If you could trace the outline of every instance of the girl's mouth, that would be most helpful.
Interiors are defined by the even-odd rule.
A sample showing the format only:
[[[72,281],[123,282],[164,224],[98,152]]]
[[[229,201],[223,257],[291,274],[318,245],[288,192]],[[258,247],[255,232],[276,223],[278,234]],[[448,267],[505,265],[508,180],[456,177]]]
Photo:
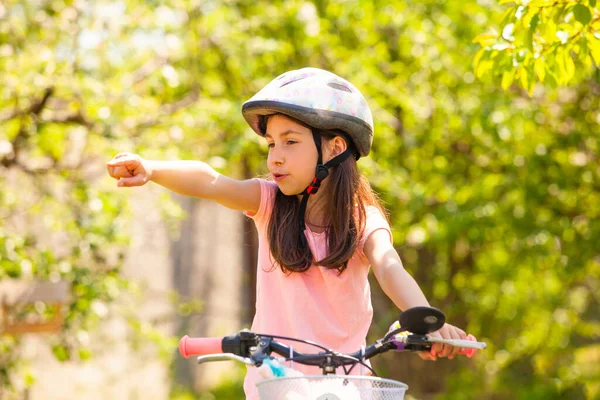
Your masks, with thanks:
[[[285,174],[273,174],[273,177],[275,181],[280,181],[287,177],[289,175]]]

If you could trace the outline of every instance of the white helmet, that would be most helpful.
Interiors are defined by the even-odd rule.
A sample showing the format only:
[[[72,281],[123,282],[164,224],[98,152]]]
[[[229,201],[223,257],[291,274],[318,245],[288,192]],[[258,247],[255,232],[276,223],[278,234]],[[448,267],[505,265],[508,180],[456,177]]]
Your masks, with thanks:
[[[261,125],[260,121],[262,117],[277,113],[288,115],[317,129],[330,130],[338,129],[349,135],[360,156],[366,156],[370,152],[373,135],[373,117],[365,99],[356,87],[346,80],[328,71],[315,68],[304,68],[286,72],[273,80],[250,99],[243,104],[242,113],[245,119],[256,133],[262,136]]]

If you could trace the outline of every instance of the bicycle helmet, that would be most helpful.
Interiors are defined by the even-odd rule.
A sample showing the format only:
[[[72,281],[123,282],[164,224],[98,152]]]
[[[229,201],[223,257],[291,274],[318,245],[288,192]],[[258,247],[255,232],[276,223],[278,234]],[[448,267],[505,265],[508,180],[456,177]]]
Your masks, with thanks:
[[[348,149],[323,165],[322,161],[321,138],[315,129],[311,129],[318,153],[318,160],[314,179],[308,187],[300,194],[304,194],[300,207],[300,226],[302,233],[305,229],[304,217],[309,194],[316,194],[321,183],[329,174],[329,168],[339,164],[353,154],[357,159],[370,153],[374,129],[372,115],[365,99],[356,87],[346,80],[328,71],[316,68],[304,68],[286,72],[274,79],[251,98],[242,105],[242,115],[250,126],[257,134],[264,136],[266,132],[266,118],[270,115],[280,113],[296,119],[316,129],[341,131],[348,144]]]
[[[283,73],[272,81],[250,99],[243,104],[242,113],[245,119],[254,131],[262,136],[266,133],[260,129],[260,118],[277,113],[288,115],[307,124],[312,127],[325,130],[340,130],[349,135],[360,156],[366,156],[370,152],[374,130],[372,114],[365,99],[356,87],[346,80],[328,71],[316,68],[304,68]]]

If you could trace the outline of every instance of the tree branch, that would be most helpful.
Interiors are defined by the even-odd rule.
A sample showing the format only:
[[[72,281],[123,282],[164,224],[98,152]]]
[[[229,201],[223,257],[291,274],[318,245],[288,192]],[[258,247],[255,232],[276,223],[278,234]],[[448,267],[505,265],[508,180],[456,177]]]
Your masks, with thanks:
[[[24,115],[30,114],[39,115],[46,105],[54,90],[53,86],[45,89],[42,98],[32,104],[28,109],[24,110],[17,109],[11,112],[9,111],[4,111],[0,112],[0,122],[4,122],[17,117]]]
[[[151,127],[159,123],[160,118],[166,116],[174,114],[179,111],[189,106],[198,100],[199,96],[199,87],[194,87],[185,97],[180,100],[173,103],[169,103],[161,105],[159,109],[159,113],[153,117],[147,118],[128,130],[136,130],[140,128],[146,128]]]

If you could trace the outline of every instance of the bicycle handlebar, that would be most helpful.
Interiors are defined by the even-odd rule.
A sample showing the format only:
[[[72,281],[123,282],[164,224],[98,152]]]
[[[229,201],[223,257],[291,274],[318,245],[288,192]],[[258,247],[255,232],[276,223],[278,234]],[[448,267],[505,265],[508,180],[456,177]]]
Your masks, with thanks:
[[[247,357],[258,354],[259,347],[268,354],[272,352],[305,365],[321,365],[325,357],[340,357],[339,365],[347,365],[356,363],[361,359],[368,359],[376,355],[390,350],[407,351],[425,351],[430,350],[434,343],[440,343],[462,348],[459,354],[464,354],[471,357],[476,349],[485,349],[486,344],[482,342],[477,342],[473,336],[469,334],[469,340],[462,340],[444,339],[421,335],[410,334],[396,336],[393,340],[386,342],[378,341],[365,348],[363,352],[359,351],[348,354],[343,354],[335,352],[327,352],[315,354],[304,354],[290,349],[290,346],[272,339],[272,337],[265,335],[256,335],[249,331],[242,331],[236,335],[225,337],[219,337],[191,338],[186,335],[179,342],[179,353],[185,358],[192,356],[203,356],[221,354],[230,354],[241,357]],[[254,335],[256,340],[248,346],[247,352],[232,349],[233,342],[238,341],[241,333],[244,333],[250,337]]]
[[[186,358],[193,355],[200,356],[198,362],[225,360],[233,359],[258,366],[273,353],[301,364],[321,367],[325,373],[333,373],[337,367],[362,363],[376,355],[390,350],[403,351],[430,351],[435,342],[461,348],[459,353],[472,357],[477,349],[485,349],[486,344],[482,342],[477,342],[474,336],[468,335],[466,340],[442,339],[426,335],[437,330],[445,323],[445,317],[441,311],[430,307],[415,307],[404,312],[398,321],[391,326],[389,332],[381,339],[370,345],[363,350],[348,354],[336,352],[314,343],[286,337],[253,333],[247,330],[243,330],[234,335],[220,338],[213,337],[203,338],[191,338],[186,335],[179,342],[179,353]],[[275,338],[300,341],[321,348],[323,352],[311,354],[304,354],[296,351],[286,344],[276,341]]]

